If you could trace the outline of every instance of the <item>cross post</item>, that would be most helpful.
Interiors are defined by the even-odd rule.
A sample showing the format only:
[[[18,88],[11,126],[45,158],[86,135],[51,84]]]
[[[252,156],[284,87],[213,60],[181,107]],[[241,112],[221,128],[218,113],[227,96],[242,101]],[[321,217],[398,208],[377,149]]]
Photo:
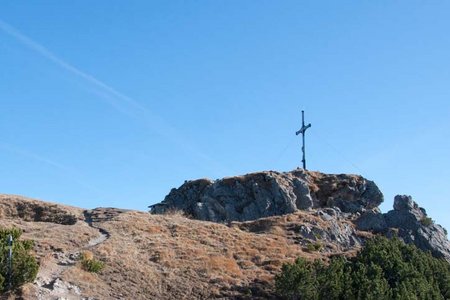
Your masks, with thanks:
[[[304,117],[304,112],[302,109],[302,125],[301,129],[296,132],[296,135],[302,134],[302,159],[303,169],[306,170],[306,157],[305,140],[305,133],[307,129],[311,127],[311,124],[309,124],[305,126]]]
[[[8,245],[9,249],[8,258],[8,289],[11,290],[12,286],[12,271],[13,255],[12,251],[13,245],[13,238],[11,234],[8,237]]]

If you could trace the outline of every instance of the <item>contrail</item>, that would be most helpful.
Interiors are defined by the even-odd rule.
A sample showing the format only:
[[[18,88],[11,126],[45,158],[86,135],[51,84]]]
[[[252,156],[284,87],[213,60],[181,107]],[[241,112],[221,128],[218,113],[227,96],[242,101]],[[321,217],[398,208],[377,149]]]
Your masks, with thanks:
[[[84,72],[60,58],[51,52],[46,48],[40,44],[23,34],[13,27],[0,19],[0,29],[14,38],[29,48],[35,51],[59,66],[67,71],[72,73],[94,85],[102,89],[133,106],[135,108],[141,110],[146,110],[145,108],[135,101],[129,97],[119,92],[110,86],[101,81],[97,79],[91,75]]]
[[[175,128],[162,118],[151,111],[132,98],[118,91],[109,85],[76,67],[62,59],[34,40],[20,32],[12,26],[0,19],[0,30],[9,35],[30,49],[31,49],[60,67],[66,71],[86,81],[98,89],[96,94],[107,101],[109,105],[113,107],[119,112],[128,116],[139,120],[154,131],[192,155],[206,162],[210,169],[217,173],[228,173],[229,168],[223,166],[213,159],[200,151],[191,143],[187,141],[179,134]],[[119,100],[128,107],[122,109],[115,99]]]

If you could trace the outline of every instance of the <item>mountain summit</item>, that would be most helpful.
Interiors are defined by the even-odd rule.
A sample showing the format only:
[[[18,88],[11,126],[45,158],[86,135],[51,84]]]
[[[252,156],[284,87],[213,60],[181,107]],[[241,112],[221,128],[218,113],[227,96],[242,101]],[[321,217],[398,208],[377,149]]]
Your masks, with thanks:
[[[408,243],[412,243],[423,250],[430,251],[437,257],[443,257],[450,262],[450,244],[447,239],[445,229],[433,222],[427,215],[425,209],[419,207],[410,196],[399,195],[394,198],[394,209],[385,214],[381,213],[378,207],[383,201],[383,195],[375,183],[361,176],[344,174],[335,175],[298,169],[290,172],[279,172],[271,171],[252,173],[241,176],[229,177],[213,181],[206,179],[187,181],[177,189],[173,189],[162,202],[150,207],[152,213],[159,214],[174,210],[181,210],[187,215],[195,219],[217,222],[245,221],[256,220],[260,218],[293,213],[299,210],[314,211],[323,215],[327,215],[329,220],[335,219],[332,223],[337,224],[344,219],[354,224],[357,229],[391,237],[396,236]],[[347,231],[338,231],[330,236],[352,236],[354,243],[360,245],[362,240]]]
[[[326,261],[337,255],[352,257],[370,239],[377,235],[399,238],[441,258],[450,259],[450,245],[444,229],[433,222],[424,209],[419,207],[409,196],[396,196],[394,203],[394,210],[382,214],[377,206],[383,201],[383,196],[375,183],[357,175],[335,175],[299,170],[284,173],[271,171],[226,178],[214,181],[203,179],[185,182],[181,187],[172,190],[161,203],[152,206],[152,213],[111,208],[83,209],[11,195],[0,195],[0,225],[7,228],[16,227],[23,230],[22,238],[34,240],[33,251],[39,262],[39,270],[36,280],[5,296],[14,299],[267,299],[277,298],[274,287],[274,276],[280,273],[282,265],[301,257],[308,260],[319,259]],[[82,257],[91,257],[102,262],[104,268],[96,274],[83,269]]]
[[[298,169],[291,172],[283,173],[272,171],[253,173],[241,176],[229,177],[214,181],[203,179],[185,182],[181,187],[172,190],[163,201],[150,207],[153,213],[163,213],[168,210],[179,209],[196,219],[219,222],[255,220],[259,218],[290,213],[300,210],[305,210],[334,207],[345,213],[354,213],[376,208],[383,200],[383,196],[375,183],[360,176],[354,175],[332,175]]]

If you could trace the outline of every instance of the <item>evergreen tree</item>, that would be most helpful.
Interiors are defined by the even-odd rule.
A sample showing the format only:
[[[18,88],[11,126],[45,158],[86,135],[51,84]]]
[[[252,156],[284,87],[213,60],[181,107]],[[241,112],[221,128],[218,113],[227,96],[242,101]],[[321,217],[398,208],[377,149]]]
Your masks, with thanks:
[[[333,257],[327,266],[320,261],[310,262],[303,259],[297,259],[295,263],[283,265],[282,272],[276,278],[276,290],[282,296],[289,299],[343,299],[347,300],[358,299],[420,299],[441,300],[450,299],[450,264],[445,260],[432,257],[430,253],[426,253],[411,245],[407,245],[397,239],[389,240],[383,237],[377,237],[368,241],[355,258],[348,259],[344,257]]]
[[[9,273],[9,263],[8,259],[9,253],[9,236],[11,235],[13,239],[12,256],[12,271],[10,275],[11,281],[11,288],[14,289],[27,282],[32,282],[36,277],[38,270],[38,265],[34,257],[30,253],[33,246],[33,241],[23,241],[19,240],[22,232],[19,228],[5,229],[0,228],[0,291],[3,292],[8,289]]]

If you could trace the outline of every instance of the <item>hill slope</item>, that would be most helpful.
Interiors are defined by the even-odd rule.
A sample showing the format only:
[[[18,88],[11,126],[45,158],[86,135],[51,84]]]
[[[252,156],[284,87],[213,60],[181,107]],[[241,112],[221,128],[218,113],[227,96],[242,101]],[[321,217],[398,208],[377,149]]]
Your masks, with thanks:
[[[222,223],[198,220],[185,217],[182,210],[174,206],[169,210],[166,204],[164,214],[150,214],[146,212],[108,208],[89,210],[9,195],[0,195],[0,225],[6,227],[16,226],[24,230],[23,238],[36,240],[34,251],[39,260],[40,268],[36,281],[25,285],[9,298],[30,299],[242,299],[274,298],[273,278],[280,270],[283,263],[292,261],[299,256],[309,259],[327,259],[331,256],[340,254],[352,256],[373,234],[398,235],[408,242],[419,241],[424,248],[434,247],[434,255],[444,257],[450,252],[449,244],[441,227],[435,224],[422,224],[426,214],[410,197],[400,196],[395,201],[394,210],[386,214],[381,214],[376,207],[382,197],[374,184],[361,177],[350,175],[330,175],[311,173],[315,180],[305,185],[297,182],[295,186],[303,189],[303,195],[290,188],[289,182],[296,182],[295,175],[282,175],[276,179],[258,173],[255,178],[252,174],[224,180],[226,189],[217,184],[209,193],[205,203],[216,204],[223,200],[233,201],[225,192],[236,193],[236,185],[252,184],[252,192],[259,193],[254,183],[266,189],[267,203],[274,203],[280,207],[303,202],[292,202],[288,195],[308,201],[307,192],[312,200],[306,210],[296,208],[291,211],[246,221],[237,221],[222,219]],[[78,258],[84,251],[105,262],[105,267],[98,275],[82,270]],[[214,183],[203,180],[185,183],[192,188],[180,187],[182,194],[174,190],[168,195],[182,195],[203,194],[194,186],[198,183],[204,187]],[[271,195],[275,195],[283,202],[269,202]],[[285,194],[277,188],[279,182],[283,183]],[[235,203],[253,204],[240,198]],[[214,199],[211,195],[220,195],[224,197]],[[213,213],[202,216],[221,216]],[[249,190],[238,187],[241,192]],[[258,196],[260,203],[264,198]]]
[[[119,210],[111,208],[100,208],[90,211],[9,195],[0,195],[0,226],[10,227],[15,226],[24,229],[23,238],[36,240],[35,253],[40,263],[40,269],[36,283],[25,285],[18,294],[27,299],[55,299],[62,297],[73,299],[89,298],[102,299],[171,299],[254,297],[269,297],[273,294],[272,279],[284,262],[292,261],[298,256],[310,258],[327,257],[332,254],[343,253],[351,255],[356,250],[360,240],[369,234],[356,231],[352,223],[337,215],[327,220],[329,215],[318,212],[302,212],[245,222],[234,222],[227,225],[189,219],[177,213],[166,215],[150,215],[145,212]],[[87,250],[91,251],[95,257],[105,262],[106,268],[99,274],[93,274],[82,270],[76,259],[79,253]],[[325,236],[330,228],[349,233],[328,241]],[[317,250],[307,248],[314,243],[320,243],[322,248]],[[75,220],[66,225],[59,222],[66,219]]]

